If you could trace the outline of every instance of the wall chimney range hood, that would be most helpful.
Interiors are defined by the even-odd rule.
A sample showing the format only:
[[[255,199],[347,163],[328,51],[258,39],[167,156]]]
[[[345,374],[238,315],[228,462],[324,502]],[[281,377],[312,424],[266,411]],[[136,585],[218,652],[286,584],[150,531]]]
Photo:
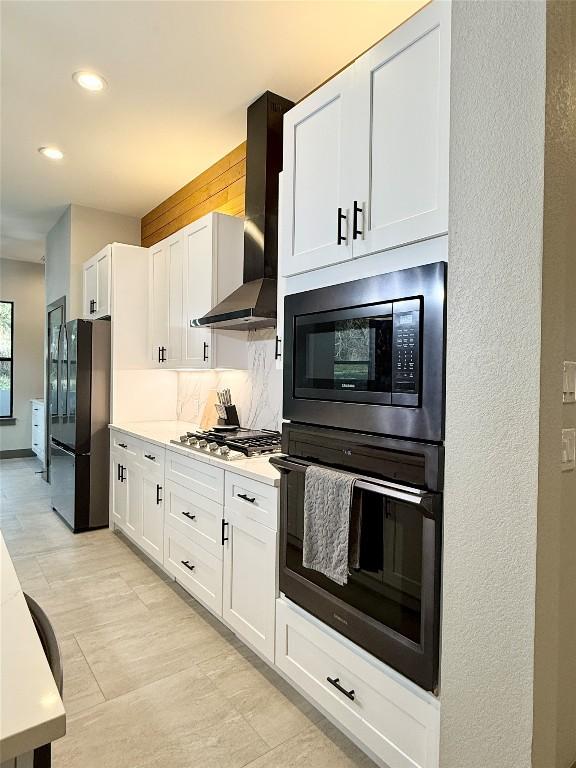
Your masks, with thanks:
[[[243,284],[196,322],[198,326],[242,330],[276,326],[278,226],[278,174],[282,170],[283,136],[283,115],[293,106],[293,102],[267,91],[247,108],[247,137]]]

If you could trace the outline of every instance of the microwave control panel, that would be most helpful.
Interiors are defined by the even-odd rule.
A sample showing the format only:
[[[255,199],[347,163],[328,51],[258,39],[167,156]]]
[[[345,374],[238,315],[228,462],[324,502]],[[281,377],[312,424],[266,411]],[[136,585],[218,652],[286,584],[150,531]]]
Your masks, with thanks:
[[[392,404],[403,405],[419,405],[420,377],[420,302],[417,298],[393,303],[393,341],[392,370]]]

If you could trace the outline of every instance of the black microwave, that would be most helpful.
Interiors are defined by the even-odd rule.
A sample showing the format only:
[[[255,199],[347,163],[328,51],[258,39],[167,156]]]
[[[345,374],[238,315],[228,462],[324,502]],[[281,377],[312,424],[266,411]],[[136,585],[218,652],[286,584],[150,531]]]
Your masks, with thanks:
[[[445,379],[445,321],[446,263],[440,262],[285,296],[283,417],[291,421],[413,439],[441,442],[444,437]]]

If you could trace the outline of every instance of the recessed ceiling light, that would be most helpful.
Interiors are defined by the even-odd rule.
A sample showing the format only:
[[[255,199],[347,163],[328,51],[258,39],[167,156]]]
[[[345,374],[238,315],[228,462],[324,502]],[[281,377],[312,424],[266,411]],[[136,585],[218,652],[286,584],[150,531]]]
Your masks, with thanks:
[[[81,87],[87,90],[95,92],[103,90],[106,86],[106,81],[99,75],[95,73],[86,71],[79,71],[73,74],[74,81]]]
[[[48,158],[52,160],[61,160],[64,156],[62,151],[56,147],[46,146],[48,147],[40,147],[38,150],[41,154]]]

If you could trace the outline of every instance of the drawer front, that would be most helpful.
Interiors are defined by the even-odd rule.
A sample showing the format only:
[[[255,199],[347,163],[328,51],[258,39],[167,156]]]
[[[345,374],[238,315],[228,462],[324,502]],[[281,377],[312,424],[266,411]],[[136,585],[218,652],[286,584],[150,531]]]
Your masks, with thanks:
[[[278,491],[275,487],[226,471],[225,488],[225,507],[239,513],[247,518],[264,525],[274,530],[278,530]]]
[[[165,461],[165,449],[152,443],[148,443],[143,441],[139,441],[136,446],[137,454],[137,460],[146,471],[156,469],[163,474]]]
[[[195,460],[171,451],[166,452],[166,479],[185,487],[197,494],[223,505],[224,495],[224,471],[207,463]]]
[[[392,671],[368,660],[363,652],[314,620],[304,616],[280,599],[277,603],[276,634],[276,663],[294,682],[392,768],[438,768],[439,705],[430,694],[419,693]]]
[[[138,447],[139,443],[138,439],[117,431],[111,430],[111,449],[123,454],[135,457],[138,455]]]
[[[223,556],[222,537],[222,525],[223,507],[219,503],[197,494],[169,480],[166,483],[166,525],[200,545],[215,557],[221,560]]]
[[[164,566],[190,594],[206,605],[217,615],[222,616],[222,561],[213,556],[199,545],[167,525],[164,530]]]

